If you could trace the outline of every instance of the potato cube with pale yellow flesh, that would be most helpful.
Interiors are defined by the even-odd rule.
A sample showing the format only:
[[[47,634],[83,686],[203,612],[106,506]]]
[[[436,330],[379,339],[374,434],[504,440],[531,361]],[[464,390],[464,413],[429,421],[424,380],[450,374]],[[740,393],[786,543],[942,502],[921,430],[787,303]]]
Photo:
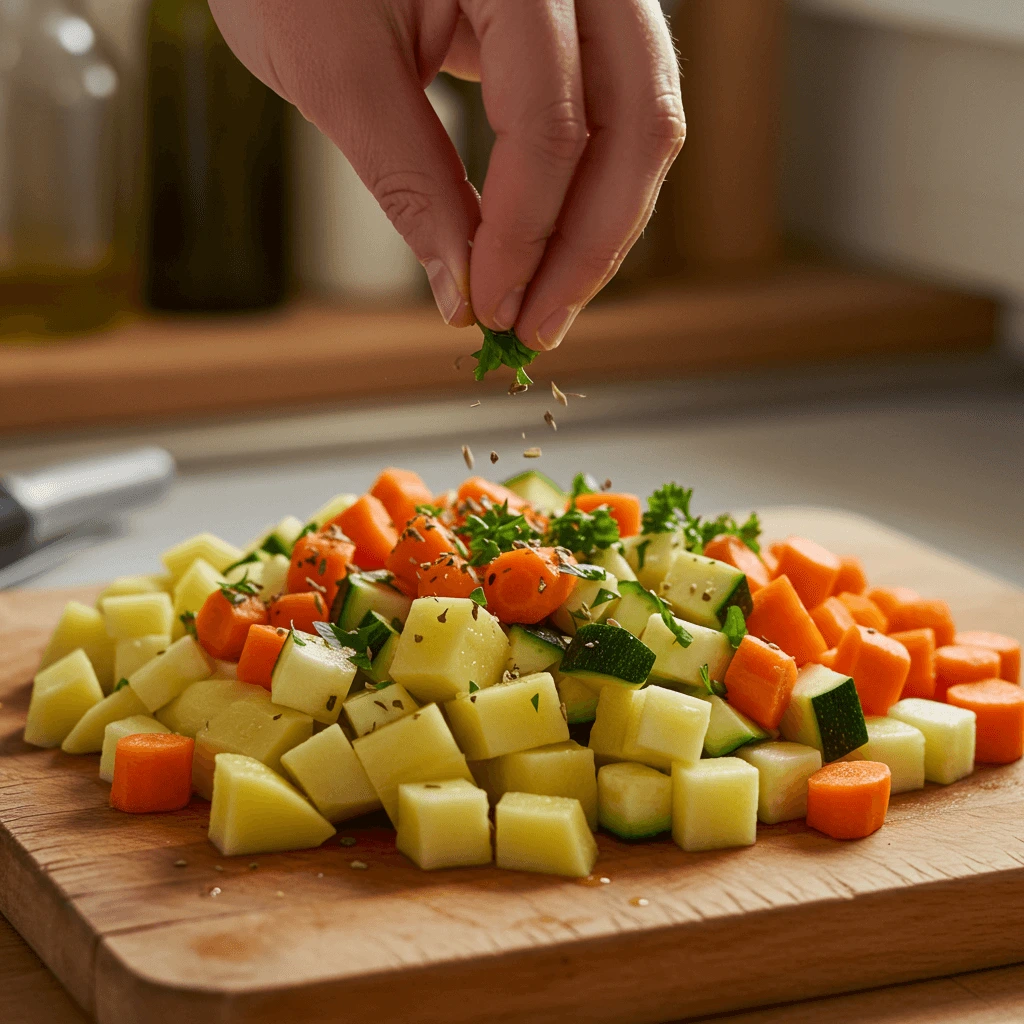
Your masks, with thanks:
[[[674,531],[647,535],[638,534],[625,539],[623,545],[626,559],[631,568],[635,571],[637,579],[645,588],[656,591],[665,577],[672,558],[677,551],[685,551],[687,547],[686,535],[681,531]]]
[[[571,797],[579,800],[591,830],[596,830],[598,822],[598,803],[597,780],[593,751],[570,739],[565,741],[503,755],[490,762],[494,772],[492,787],[498,799],[506,792],[522,792],[543,795]]]
[[[692,852],[753,845],[756,840],[759,782],[758,769],[736,757],[702,759],[694,764],[675,763],[672,768],[673,801],[672,810],[672,834],[675,841],[684,851]]]
[[[320,508],[310,517],[310,521],[320,528],[338,516],[357,500],[357,496],[349,493],[343,493],[334,496]]]
[[[200,533],[165,551],[161,557],[161,561],[176,579],[180,578],[196,559],[200,558],[207,562],[219,573],[242,558],[243,554],[239,548],[209,533]]]
[[[46,668],[75,650],[81,648],[92,664],[103,693],[110,693],[115,683],[113,673],[115,645],[107,634],[102,614],[98,609],[75,601],[67,603],[42,655],[40,668]]]
[[[568,727],[552,675],[543,672],[461,696],[445,704],[445,711],[457,742],[470,760],[483,760],[534,747],[567,741],[569,737]]]
[[[501,678],[509,652],[508,641],[496,618],[469,598],[444,598],[426,597],[415,600],[412,604],[391,665],[390,675],[395,682],[400,683],[421,703],[450,700],[460,694],[470,692],[471,685],[481,689],[492,686]]]
[[[209,825],[209,839],[226,856],[256,854],[315,848],[336,833],[334,827],[285,779],[257,759],[236,754],[222,753],[217,757]]]
[[[925,779],[948,786],[973,772],[976,740],[976,712],[940,702],[919,698],[904,698],[890,708],[889,716],[914,727],[923,733],[925,741],[924,762]]]
[[[354,740],[353,747],[392,823],[398,821],[398,786],[404,783],[429,782],[459,778],[473,781],[465,756],[459,748],[438,706],[430,704],[410,715]]]
[[[596,569],[604,574],[601,578],[593,580],[577,577],[572,591],[567,599],[551,616],[552,622],[565,634],[574,635],[579,627],[588,623],[604,621],[609,615],[614,615],[614,611],[619,599],[618,580],[610,570],[593,565],[584,565],[583,569],[592,570]]]
[[[926,744],[924,735],[918,728],[896,718],[887,716],[881,717],[865,717],[865,724],[868,734],[868,743],[845,755],[844,760],[868,760],[885,764],[891,769],[890,792],[894,794],[925,788],[925,754]]]
[[[122,685],[98,703],[89,708],[61,744],[64,753],[75,754],[93,753],[102,750],[105,728],[109,723],[133,716],[146,714],[146,708],[130,686]]]
[[[822,765],[821,753],[814,747],[787,741],[770,741],[739,748],[734,755],[757,768],[759,775],[758,798],[758,819],[765,824],[772,824],[806,817],[808,780]]]
[[[613,574],[618,581],[636,581],[636,575],[623,554],[614,545],[608,548],[596,550],[591,557],[592,564],[605,569]]]
[[[601,688],[595,718],[590,735],[588,745],[595,755],[595,762],[597,766],[625,759],[623,748],[628,724],[634,701],[644,691],[615,686],[606,686]]]
[[[672,782],[670,776],[646,765],[629,762],[620,762],[603,766],[598,773],[597,781],[600,825],[619,836],[628,839],[640,839],[657,835],[670,829],[672,818]]]
[[[217,591],[226,580],[224,576],[202,558],[196,558],[175,583],[173,589],[173,622],[172,637],[177,640],[187,632],[182,616],[197,615],[209,595]]]
[[[282,768],[327,820],[335,823],[373,811],[381,807],[379,799],[349,741],[337,722],[284,753],[281,757]]]
[[[419,708],[419,704],[413,699],[401,684],[394,683],[380,689],[366,690],[348,698],[343,705],[344,712],[356,735],[361,736],[411,714]]]
[[[313,720],[309,715],[262,700],[244,699],[233,702],[214,716],[196,734],[193,761],[193,787],[200,796],[211,800],[216,756],[222,753],[242,754],[260,761],[276,772],[280,771],[282,755],[312,736]],[[228,680],[221,685],[230,685]]]
[[[34,679],[24,734],[25,742],[39,747],[50,748],[60,746],[87,711],[102,701],[104,696],[91,663],[83,650],[77,649],[39,672]]]
[[[248,701],[263,705],[271,703],[270,693],[262,686],[238,681],[211,677],[191,684],[182,694],[154,713],[155,717],[175,733],[193,738],[220,712],[238,701]]]
[[[276,554],[271,556],[262,563],[261,596],[264,601],[285,592],[287,583],[287,578],[290,567],[290,560],[286,555]]]
[[[127,736],[148,733],[160,733],[165,734],[170,731],[161,723],[152,717],[145,714],[138,714],[106,724],[104,732],[99,770],[99,777],[110,784],[113,780],[117,742]]]
[[[159,592],[165,589],[154,577],[146,575],[116,577],[101,593],[96,600],[96,607],[102,610],[102,602],[109,597]]]
[[[431,870],[488,864],[492,859],[488,798],[485,792],[466,780],[458,778],[439,782],[407,783],[399,786],[399,816],[396,842],[397,848],[423,870]]]
[[[171,644],[164,653],[147,662],[129,677],[129,683],[151,714],[181,694],[192,683],[209,677],[213,669],[212,661],[197,641],[190,636],[184,636]]]
[[[584,878],[590,874],[598,856],[598,848],[579,801],[573,798],[509,792],[502,796],[495,809],[495,865],[502,868]]]
[[[129,678],[132,674],[157,655],[165,652],[172,642],[170,635],[162,635],[158,634],[120,640],[116,641],[114,671],[118,683]]]
[[[693,764],[700,760],[710,720],[711,703],[692,696],[654,685],[639,691],[632,705],[623,744],[623,752],[626,759],[639,761],[658,768],[670,768],[672,761]]]
[[[275,703],[310,715],[315,721],[330,725],[338,720],[345,699],[355,678],[356,668],[349,659],[351,652],[344,648],[331,647],[321,636],[292,630],[284,643],[272,673],[272,698]]]
[[[107,597],[101,606],[106,630],[109,636],[116,641],[150,635],[171,635],[173,619],[173,606],[170,596],[162,591],[157,592]]]
[[[256,561],[239,564],[228,570],[224,575],[226,580],[231,583],[245,582],[255,586],[262,598],[264,570],[264,562],[258,558]]]

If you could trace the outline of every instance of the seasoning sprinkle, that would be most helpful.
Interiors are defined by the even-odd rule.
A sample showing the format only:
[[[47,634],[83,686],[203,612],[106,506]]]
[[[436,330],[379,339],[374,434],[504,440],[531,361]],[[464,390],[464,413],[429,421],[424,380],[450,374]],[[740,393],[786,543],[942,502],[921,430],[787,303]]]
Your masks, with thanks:
[[[462,445],[462,451],[463,457],[468,469],[472,470],[474,469],[475,461],[471,450],[468,445]]]
[[[377,706],[386,711],[387,711],[387,705],[383,701],[379,700],[375,700],[373,703]]]
[[[187,867],[187,861],[183,859],[179,859],[174,862],[174,867]]]
[[[222,889],[218,886],[214,886],[209,890],[208,895],[213,898],[217,897],[222,893]]]
[[[471,402],[470,408],[474,408],[478,407],[482,405],[482,401],[478,400],[472,403]]]
[[[524,392],[528,391],[528,385],[522,384],[517,382],[513,382],[508,389],[508,394],[513,396]]]
[[[350,868],[357,870],[368,870],[369,866],[367,863],[360,860],[353,860],[350,864]]]
[[[345,847],[351,847],[356,845],[357,841],[356,837],[350,836],[343,836],[339,838],[339,844]]]
[[[446,623],[447,619],[447,614],[448,608],[445,608],[440,615],[437,616],[437,621],[442,624]]]
[[[606,478],[601,486],[601,491],[609,491],[612,487],[612,482],[610,478]]]
[[[497,452],[492,450],[490,454],[490,460],[492,464],[496,464],[499,460],[499,456]]]
[[[540,447],[531,447],[524,450],[523,455],[524,458],[532,459],[541,457],[542,451]]]
[[[557,424],[552,413],[549,410],[544,413],[544,420],[553,431],[557,431]]]
[[[258,869],[259,866],[257,862],[251,862],[248,866],[249,869],[252,870]]]
[[[215,864],[217,865],[214,865],[214,870],[219,872],[223,872],[225,870],[223,866],[219,864]]]
[[[570,392],[566,393],[567,397],[572,397],[577,398],[584,399],[588,396],[586,394]]]
[[[423,640],[423,636],[419,634],[414,634],[414,642],[417,643],[421,643]]]
[[[283,898],[285,894],[282,890],[277,890],[274,895],[278,898]]]
[[[554,381],[551,381],[550,385],[553,397],[563,406],[567,406],[567,397],[557,386]]]

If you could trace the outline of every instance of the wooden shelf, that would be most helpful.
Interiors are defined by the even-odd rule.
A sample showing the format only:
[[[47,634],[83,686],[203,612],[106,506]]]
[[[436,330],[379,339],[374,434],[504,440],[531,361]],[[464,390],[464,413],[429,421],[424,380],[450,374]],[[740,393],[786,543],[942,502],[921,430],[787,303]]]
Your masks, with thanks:
[[[0,433],[11,434],[96,424],[135,424],[188,419],[198,414],[238,413],[339,403],[347,399],[437,394],[474,387],[469,359],[456,371],[455,358],[477,348],[478,332],[447,329],[433,309],[357,310],[304,300],[271,314],[250,317],[143,319],[106,333],[30,346],[0,345]],[[538,379],[555,378],[563,388],[596,380],[673,379],[715,369],[875,355],[979,351],[994,342],[998,306],[993,300],[885,275],[791,264],[762,279],[726,283],[662,282],[639,295],[601,301],[586,311],[561,349],[541,355],[535,364]],[[504,377],[485,386],[492,391],[508,386]]]

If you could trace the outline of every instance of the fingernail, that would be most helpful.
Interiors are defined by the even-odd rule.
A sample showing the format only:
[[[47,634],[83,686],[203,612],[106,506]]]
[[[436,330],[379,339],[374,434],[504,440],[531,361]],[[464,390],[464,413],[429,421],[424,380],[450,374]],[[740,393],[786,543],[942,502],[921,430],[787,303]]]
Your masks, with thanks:
[[[537,333],[538,341],[547,351],[558,347],[580,311],[580,307],[567,307],[554,311],[542,324]]]
[[[493,318],[495,324],[498,329],[504,331],[510,329],[514,324],[519,313],[525,291],[525,287],[518,287],[509,291],[496,309]]]
[[[459,313],[462,307],[466,305],[466,301],[459,289],[454,277],[445,264],[439,259],[426,260],[424,266],[437,307],[446,323],[451,324]]]

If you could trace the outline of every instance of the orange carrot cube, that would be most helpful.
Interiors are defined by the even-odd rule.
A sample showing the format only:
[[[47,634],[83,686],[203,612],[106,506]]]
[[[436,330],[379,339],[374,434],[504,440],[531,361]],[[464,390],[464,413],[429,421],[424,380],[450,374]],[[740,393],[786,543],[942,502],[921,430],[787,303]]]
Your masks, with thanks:
[[[878,606],[887,619],[891,619],[894,614],[905,605],[919,600],[920,596],[916,591],[905,587],[877,587],[868,591],[866,596]]]
[[[867,590],[868,582],[862,564],[857,557],[850,555],[841,555],[840,560],[840,570],[833,589],[833,594],[850,593],[860,595]]]
[[[949,704],[974,711],[976,715],[976,737],[975,760],[982,763],[1007,764],[1024,757],[1024,693],[1019,686],[1001,679],[991,679],[977,682],[956,684],[948,689],[946,699]]]
[[[837,648],[831,648],[822,654],[817,658],[817,663],[834,670],[835,660],[837,653]]]
[[[398,542],[398,533],[387,510],[378,498],[366,493],[332,520],[355,545],[354,561],[361,569],[370,570],[384,568],[387,557]]]
[[[918,599],[901,604],[891,613],[886,612],[889,620],[889,629],[894,632],[926,627],[932,628],[935,632],[937,646],[952,644],[955,634],[955,627],[949,607],[943,600],[934,600]]]
[[[891,786],[891,772],[886,764],[870,761],[838,761],[825,765],[809,777],[806,824],[834,838],[845,840],[863,838],[878,830],[884,823],[888,808]]]
[[[935,653],[936,683],[933,699],[941,701],[946,699],[946,692],[950,686],[959,684],[999,678],[1001,664],[998,652],[983,647],[951,644],[938,647]]]
[[[747,628],[749,633],[770,643],[774,643],[794,658],[798,667],[815,660],[829,648],[820,631],[801,601],[788,577],[781,574],[769,584],[753,595],[753,609],[747,620]]]
[[[346,579],[349,567],[354,558],[355,546],[336,525],[329,525],[318,531],[304,535],[296,541],[292,551],[287,579],[287,590],[291,593],[314,591],[320,593],[328,606],[332,603],[342,582]]]
[[[771,579],[768,569],[760,557],[755,553],[738,537],[732,534],[723,534],[714,538],[704,546],[704,555],[733,566],[745,574],[751,594],[768,585]]]
[[[935,655],[936,648],[934,631],[929,627],[889,634],[890,638],[902,644],[910,655],[911,665],[900,697],[917,697],[927,699],[933,699],[936,684]]]
[[[330,617],[330,609],[317,591],[286,594],[271,600],[268,606],[269,622],[271,626],[296,629],[310,633],[316,633],[314,623],[318,621],[327,621]]]
[[[856,624],[855,620],[850,611],[838,597],[832,596],[810,611],[811,617],[819,629],[826,643],[831,647],[837,646],[849,629]]]
[[[382,503],[396,528],[400,530],[415,516],[417,506],[434,504],[432,493],[419,475],[414,472],[393,467],[384,469],[377,478],[369,493]]]
[[[909,653],[900,643],[871,628],[854,625],[844,636],[838,647],[834,664],[835,671],[852,676],[865,714],[871,716],[884,716],[900,698],[911,664]]]
[[[786,539],[775,553],[778,559],[777,576],[787,575],[805,608],[813,608],[822,603],[832,592],[840,570],[840,559],[819,544],[806,538],[792,536]]]
[[[146,813],[178,810],[186,806],[191,798],[194,743],[192,738],[170,733],[150,733],[126,736],[117,741],[114,770],[109,804],[116,809],[131,813]]]
[[[730,705],[749,717],[766,729],[777,729],[790,700],[797,678],[797,668],[795,660],[775,645],[748,634],[744,636],[729,665],[724,680]]]
[[[999,653],[1001,664],[999,675],[1001,679],[1013,683],[1020,682],[1021,656],[1021,642],[1015,639],[1001,634],[985,631],[970,631],[957,634],[954,641],[957,645],[986,647]]]
[[[576,505],[579,510],[585,512],[592,512],[598,507],[607,506],[609,513],[617,522],[621,537],[633,536],[640,532],[642,513],[640,499],[636,495],[628,493],[604,493],[582,494],[576,498]]]
[[[838,600],[844,604],[857,624],[884,632],[888,632],[889,626],[888,618],[872,600],[864,595],[847,592],[843,592],[838,595]]]
[[[288,635],[288,629],[282,626],[256,625],[251,626],[236,669],[237,678],[241,681],[259,685],[270,691],[273,670]]]

